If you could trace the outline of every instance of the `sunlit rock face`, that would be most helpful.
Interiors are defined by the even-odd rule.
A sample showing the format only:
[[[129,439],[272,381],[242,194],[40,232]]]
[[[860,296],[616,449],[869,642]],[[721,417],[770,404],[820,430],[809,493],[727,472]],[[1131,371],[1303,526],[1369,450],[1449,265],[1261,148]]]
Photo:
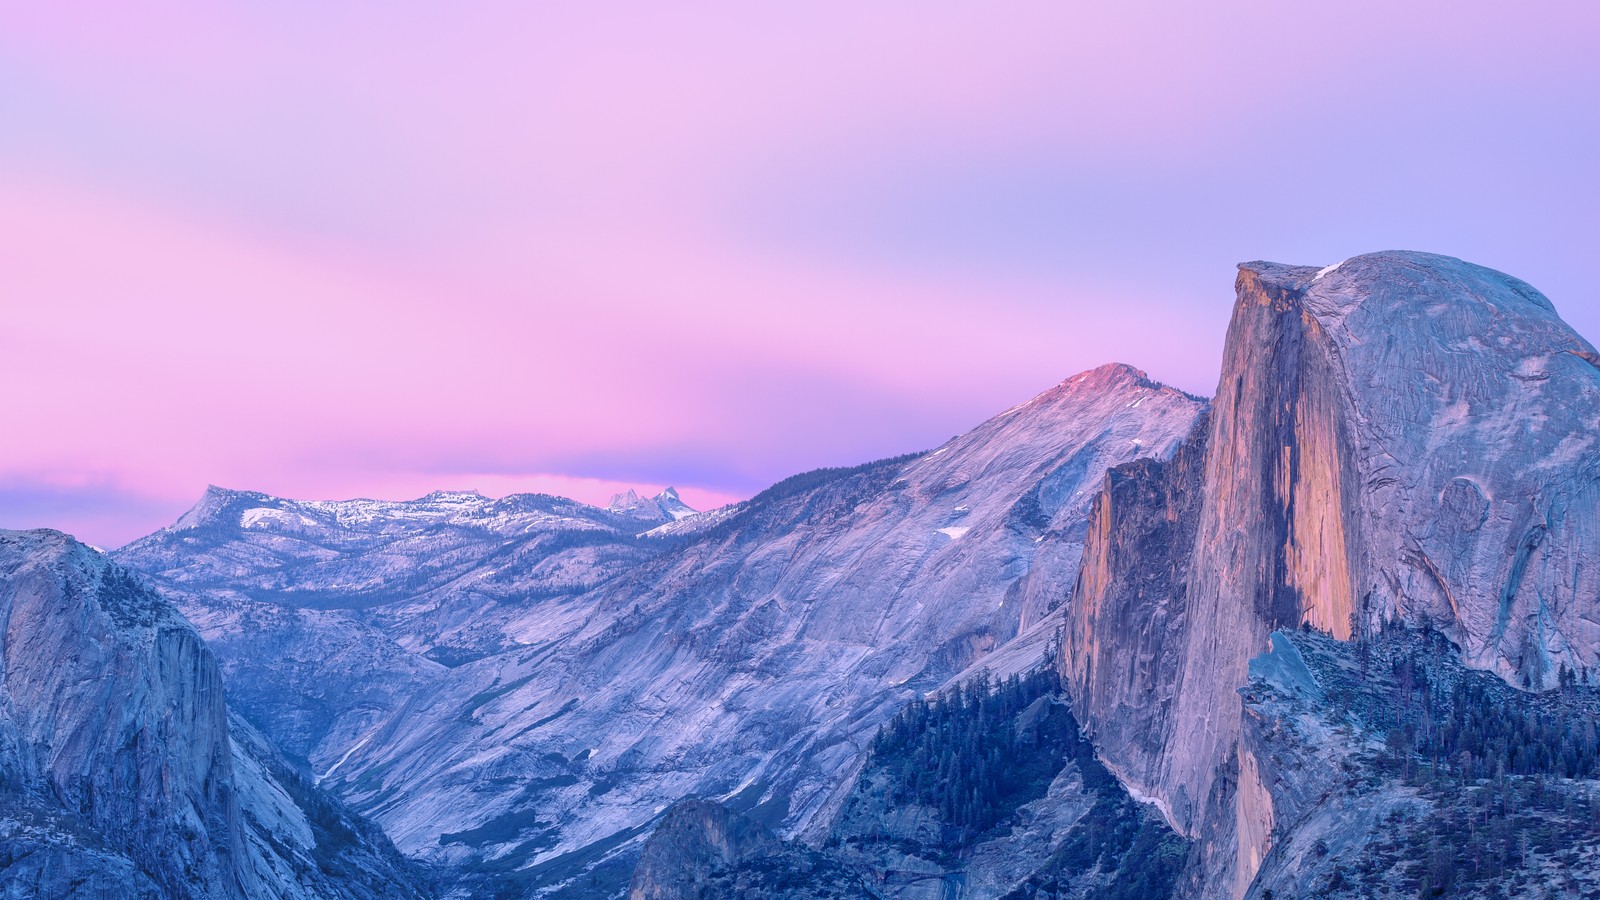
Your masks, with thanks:
[[[1467,662],[1534,689],[1555,686],[1560,666],[1594,668],[1600,657],[1600,418],[1600,356],[1559,318],[1548,299],[1516,278],[1445,257],[1399,253],[1359,257],[1305,282],[1284,275],[1286,290],[1303,290],[1303,304],[1325,339],[1340,402],[1338,420],[1350,446],[1340,465],[1348,486],[1341,491],[1351,553],[1346,561],[1330,539],[1324,559],[1330,572],[1329,601],[1313,596],[1303,604],[1339,610],[1345,580],[1361,626],[1369,629],[1384,618],[1429,621],[1459,643]]]
[[[407,867],[377,830],[342,811],[300,776],[243,723],[230,723],[220,672],[200,637],[167,600],[104,556],[56,531],[0,532],[0,868],[0,897],[258,898],[419,897]]]
[[[1600,357],[1558,317],[1547,299],[1518,279],[1447,257],[1386,251],[1321,269],[1252,262],[1240,266],[1236,304],[1209,424],[1171,464],[1130,466],[1113,473],[1097,506],[1060,662],[1069,690],[1107,762],[1187,835],[1242,844],[1216,853],[1214,891],[1240,892],[1263,855],[1272,818],[1261,764],[1240,744],[1240,689],[1251,658],[1266,651],[1271,631],[1305,624],[1342,639],[1391,619],[1437,627],[1460,646],[1463,660],[1522,686],[1553,687],[1563,666],[1594,678],[1600,650],[1600,452]]]

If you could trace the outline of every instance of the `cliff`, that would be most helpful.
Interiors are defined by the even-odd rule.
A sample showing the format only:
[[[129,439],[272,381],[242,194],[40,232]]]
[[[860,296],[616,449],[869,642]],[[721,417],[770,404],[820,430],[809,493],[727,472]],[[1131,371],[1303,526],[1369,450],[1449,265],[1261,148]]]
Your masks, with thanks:
[[[166,603],[89,549],[56,532],[0,533],[0,620],[3,624],[3,704],[0,708],[0,771],[8,794],[50,799],[58,826],[44,831],[59,836],[76,826],[100,838],[93,850],[124,858],[148,888],[173,897],[239,897],[260,895],[261,888],[239,850],[245,844],[233,781],[221,677],[198,635]],[[62,858],[61,873],[86,851],[40,834],[43,854]],[[51,896],[50,865],[43,865],[38,886]],[[28,828],[18,828],[7,842],[33,843]]]
[[[234,743],[229,719],[219,668],[197,633],[164,598],[104,556],[58,532],[0,532],[0,860],[6,897],[274,898],[420,896],[407,866],[378,832],[344,811],[297,775],[263,741]]]
[[[1249,660],[1267,651],[1271,631],[1305,625],[1340,639],[1366,636],[1391,619],[1436,628],[1459,647],[1463,661],[1526,688],[1554,687],[1563,668],[1587,678],[1600,660],[1600,580],[1593,548],[1600,545],[1600,357],[1558,317],[1548,299],[1517,279],[1454,259],[1421,253],[1387,252],[1353,258],[1322,270],[1257,262],[1241,265],[1219,383],[1208,426],[1169,464],[1137,463],[1110,473],[1097,503],[1059,663],[1066,685],[1104,760],[1135,792],[1156,802],[1179,831],[1202,840],[1211,893],[1243,894],[1269,848],[1277,792],[1240,736]]]

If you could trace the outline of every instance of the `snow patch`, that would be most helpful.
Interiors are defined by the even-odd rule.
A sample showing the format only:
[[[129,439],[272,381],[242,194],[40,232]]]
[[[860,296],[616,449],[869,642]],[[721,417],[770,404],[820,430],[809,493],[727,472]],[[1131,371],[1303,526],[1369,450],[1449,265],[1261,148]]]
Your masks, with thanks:
[[[315,783],[320,785],[322,781],[329,777],[355,753],[367,744],[374,735],[370,734],[354,745],[337,761],[323,774],[315,777]]]
[[[953,540],[960,538],[971,530],[969,526],[952,526],[938,529],[938,532],[944,534]]]
[[[1320,280],[1327,275],[1332,273],[1348,260],[1341,260],[1340,262],[1330,265],[1319,270],[1313,278],[1314,282]]]
[[[253,508],[244,511],[241,515],[240,526],[245,529],[270,527],[274,525],[294,527],[316,527],[318,523],[313,519],[304,515],[286,510],[267,508]]]

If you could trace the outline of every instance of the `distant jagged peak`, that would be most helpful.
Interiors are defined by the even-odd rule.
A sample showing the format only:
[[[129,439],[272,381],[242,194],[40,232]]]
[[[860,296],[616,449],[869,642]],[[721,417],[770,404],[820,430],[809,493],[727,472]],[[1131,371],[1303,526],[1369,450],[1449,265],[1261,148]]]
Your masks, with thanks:
[[[675,521],[696,514],[696,510],[683,501],[674,487],[669,486],[653,497],[645,498],[633,489],[615,494],[607,507],[608,511],[638,518],[667,521]]]
[[[636,508],[643,502],[636,490],[630,488],[625,492],[621,492],[614,494],[607,508],[614,511],[626,511]]]
[[[418,503],[477,503],[487,499],[481,492],[475,489],[467,490],[435,490],[414,501]]]
[[[483,492],[474,487],[474,490],[431,490],[418,498],[419,501],[423,500],[438,501],[443,500],[466,501],[483,500]]]

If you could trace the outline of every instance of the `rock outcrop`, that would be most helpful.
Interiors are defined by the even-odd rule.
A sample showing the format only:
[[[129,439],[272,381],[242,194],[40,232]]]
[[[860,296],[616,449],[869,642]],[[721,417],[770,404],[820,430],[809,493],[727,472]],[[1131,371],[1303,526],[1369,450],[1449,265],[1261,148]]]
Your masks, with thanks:
[[[60,816],[102,840],[105,851],[125,857],[158,891],[174,897],[243,897],[264,893],[243,853],[244,835],[232,778],[232,762],[221,676],[199,636],[167,603],[89,549],[55,532],[0,533],[0,618],[4,624],[2,702],[0,709],[0,768],[7,792],[47,799]]]
[[[70,897],[265,898],[420,896],[406,867],[384,838],[304,782],[262,744],[242,747],[232,742],[221,674],[199,635],[164,598],[98,553],[58,532],[0,532],[0,869],[4,870],[3,896]]]
[[[1522,687],[1551,687],[1563,670],[1589,674],[1600,661],[1600,409],[1600,355],[1561,321],[1547,299],[1518,279],[1446,257],[1392,251],[1354,258],[1324,269],[1251,262],[1240,267],[1238,297],[1209,424],[1171,464],[1135,464],[1112,473],[1097,506],[1059,666],[1102,756],[1136,793],[1157,802],[1177,829],[1211,844],[1209,891],[1241,894],[1267,850],[1273,790],[1240,738],[1241,699],[1250,659],[1267,651],[1271,631],[1305,625],[1339,638],[1360,637],[1390,619],[1438,628],[1460,647],[1463,660]]]
[[[726,898],[761,898],[765,900],[876,900],[878,893],[868,888],[860,876],[830,856],[778,838],[762,825],[711,800],[691,799],[678,802],[666,811],[642,852],[627,891],[627,900],[722,900]]]

